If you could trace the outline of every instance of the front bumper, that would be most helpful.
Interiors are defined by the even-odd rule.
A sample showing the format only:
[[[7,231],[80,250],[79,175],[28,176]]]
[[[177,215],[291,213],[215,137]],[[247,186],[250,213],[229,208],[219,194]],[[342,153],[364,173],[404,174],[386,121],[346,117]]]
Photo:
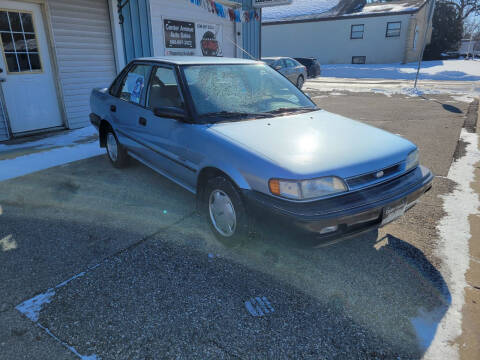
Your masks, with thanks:
[[[334,197],[311,202],[294,202],[280,199],[259,192],[248,190],[243,191],[244,199],[249,210],[256,218],[280,224],[300,230],[304,232],[316,233],[318,238],[326,243],[349,237],[378,228],[382,225],[383,216],[385,208],[404,203],[406,211],[415,204],[416,200],[429,190],[432,185],[433,176],[429,169],[420,166],[406,174],[371,187]],[[322,235],[320,231],[325,227],[338,226],[337,231]]]

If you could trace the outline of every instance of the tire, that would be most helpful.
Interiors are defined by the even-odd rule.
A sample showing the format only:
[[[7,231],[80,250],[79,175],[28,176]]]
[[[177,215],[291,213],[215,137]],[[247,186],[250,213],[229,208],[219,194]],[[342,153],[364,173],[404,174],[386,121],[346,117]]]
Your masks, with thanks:
[[[212,231],[217,239],[223,244],[228,247],[235,247],[241,245],[248,239],[250,226],[248,216],[240,194],[232,182],[222,176],[218,176],[208,180],[203,192],[203,202],[206,218]]]
[[[117,137],[111,127],[106,134],[106,143],[107,155],[110,161],[114,167],[118,168],[122,168],[126,166],[128,161],[128,156],[126,151],[124,147],[119,142]]]
[[[297,78],[297,82],[296,85],[298,89],[302,89],[304,82],[305,81],[303,75],[301,75]]]

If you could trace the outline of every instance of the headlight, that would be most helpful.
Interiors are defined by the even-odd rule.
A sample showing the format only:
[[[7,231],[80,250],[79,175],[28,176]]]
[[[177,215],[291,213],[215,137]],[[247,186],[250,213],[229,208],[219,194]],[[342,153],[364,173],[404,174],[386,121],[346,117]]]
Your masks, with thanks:
[[[269,188],[272,194],[290,199],[301,200],[316,198],[339,193],[347,191],[347,188],[343,180],[337,177],[324,177],[316,179],[297,181],[274,179],[269,180]]]
[[[414,168],[419,165],[419,155],[418,150],[413,150],[408,156],[406,160],[406,165],[405,170],[407,171]]]

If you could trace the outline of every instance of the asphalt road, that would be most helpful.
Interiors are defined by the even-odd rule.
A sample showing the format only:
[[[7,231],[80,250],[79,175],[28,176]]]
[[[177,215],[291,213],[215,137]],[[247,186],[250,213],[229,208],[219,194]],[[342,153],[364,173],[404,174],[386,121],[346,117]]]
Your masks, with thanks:
[[[315,359],[378,358],[413,359],[421,357],[430,343],[437,322],[446,313],[449,300],[448,287],[439,271],[442,260],[435,256],[436,226],[443,214],[441,195],[451,191],[454,185],[445,177],[453,158],[468,105],[444,96],[430,96],[426,99],[361,93],[326,97],[323,93],[313,93],[314,100],[324,109],[358,119],[409,138],[419,145],[423,163],[437,173],[433,189],[404,218],[376,232],[321,249],[299,247],[295,238],[272,229],[262,229],[252,241],[240,248],[226,249],[216,242],[201,217],[194,212],[195,203],[192,195],[136,162],[123,171],[112,168],[105,157],[96,157],[0,183],[0,239],[4,239],[0,255],[0,352],[2,359],[70,359],[95,355],[101,359],[222,358],[260,359],[273,358]],[[14,307],[38,294],[52,294],[34,322],[19,313]],[[433,319],[432,325],[425,325],[425,318]]]

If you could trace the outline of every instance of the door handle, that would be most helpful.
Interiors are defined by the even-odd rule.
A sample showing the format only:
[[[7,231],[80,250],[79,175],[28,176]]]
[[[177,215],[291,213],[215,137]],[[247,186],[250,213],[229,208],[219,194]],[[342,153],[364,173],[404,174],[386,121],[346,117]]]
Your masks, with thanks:
[[[139,124],[143,126],[146,126],[147,122],[147,120],[145,118],[141,117],[139,119]]]
[[[112,112],[116,112],[116,106],[115,105],[111,105],[110,107],[110,111]]]

